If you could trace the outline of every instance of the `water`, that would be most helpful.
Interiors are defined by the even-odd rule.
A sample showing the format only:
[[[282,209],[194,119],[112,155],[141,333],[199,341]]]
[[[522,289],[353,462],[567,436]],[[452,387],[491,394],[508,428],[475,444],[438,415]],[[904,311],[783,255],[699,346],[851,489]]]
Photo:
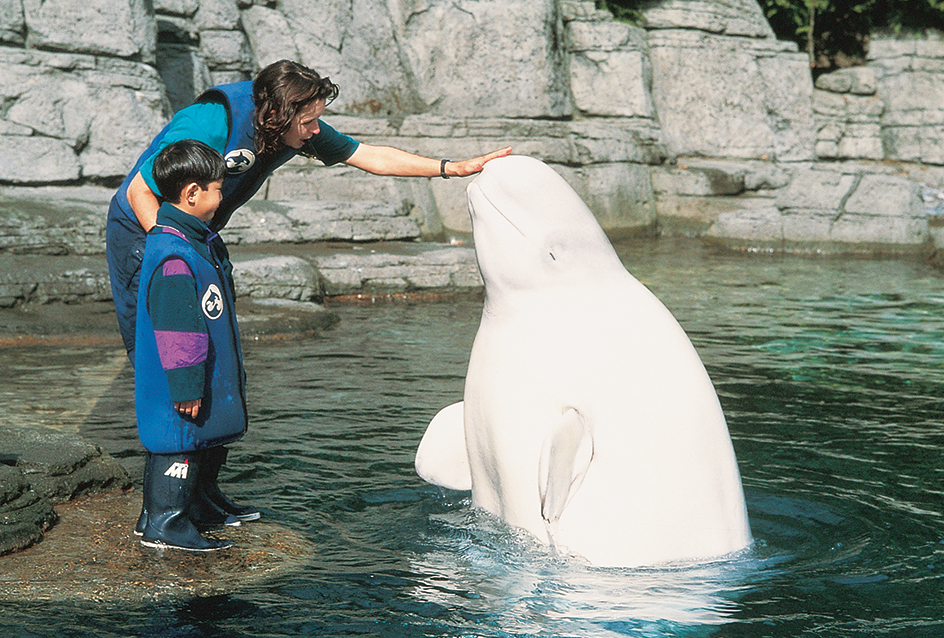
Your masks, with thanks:
[[[748,256],[712,252],[695,244],[664,241],[621,246],[627,267],[662,299],[686,328],[716,385],[729,425],[743,480],[755,546],[740,555],[715,563],[630,570],[592,568],[552,552],[470,506],[467,494],[443,491],[420,481],[412,471],[413,454],[426,425],[439,408],[461,399],[465,369],[482,302],[470,297],[445,303],[338,307],[341,323],[318,339],[246,344],[252,426],[246,438],[233,446],[225,479],[230,491],[263,505],[268,516],[305,533],[318,550],[290,575],[221,596],[135,606],[0,602],[0,628],[5,636],[267,637],[272,636],[507,636],[928,637],[944,637],[944,341],[941,329],[944,277],[934,269],[912,261]],[[0,354],[8,384],[0,393],[0,404],[15,420],[71,424],[118,456],[134,474],[142,458],[133,431],[128,432],[130,386],[114,347],[90,345]]]

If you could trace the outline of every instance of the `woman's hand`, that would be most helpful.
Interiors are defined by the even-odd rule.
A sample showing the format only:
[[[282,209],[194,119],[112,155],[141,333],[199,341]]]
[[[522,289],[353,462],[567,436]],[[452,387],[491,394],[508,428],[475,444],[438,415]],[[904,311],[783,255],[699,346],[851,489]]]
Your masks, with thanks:
[[[512,147],[507,147],[500,150],[492,152],[482,156],[461,161],[450,161],[445,164],[445,174],[449,177],[465,177],[480,172],[486,163],[496,158],[508,156],[512,152]]]
[[[378,146],[365,143],[361,143],[349,159],[345,163],[373,174],[406,177],[440,177],[441,160],[421,156],[388,146]],[[493,159],[509,155],[512,150],[510,146],[479,157],[460,161],[447,161],[443,170],[446,177],[465,177],[480,172],[486,163]]]

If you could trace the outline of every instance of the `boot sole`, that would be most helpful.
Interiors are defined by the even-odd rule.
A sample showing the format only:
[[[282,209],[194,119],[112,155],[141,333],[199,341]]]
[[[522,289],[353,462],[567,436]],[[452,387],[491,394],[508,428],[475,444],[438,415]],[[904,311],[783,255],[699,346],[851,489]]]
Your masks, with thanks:
[[[233,523],[222,523],[208,524],[200,522],[193,522],[194,525],[201,534],[206,532],[219,531],[228,528],[232,529],[241,527],[241,522],[237,520]]]
[[[254,521],[260,519],[262,513],[258,512],[254,512],[249,514],[241,515],[233,515],[238,519],[245,522]]]
[[[228,544],[217,547],[196,548],[172,545],[159,541],[150,541],[142,539],[140,541],[141,545],[152,548],[159,549],[175,549],[184,551],[201,552],[206,552],[220,550],[230,548],[234,545]]]
[[[240,527],[242,521],[255,520],[259,518],[258,513],[255,517],[246,519],[240,519],[235,522],[231,523],[220,523],[218,526],[236,527]],[[143,532],[136,529],[133,532],[134,536],[143,537]],[[214,524],[209,526],[210,528],[217,527],[217,525]]]

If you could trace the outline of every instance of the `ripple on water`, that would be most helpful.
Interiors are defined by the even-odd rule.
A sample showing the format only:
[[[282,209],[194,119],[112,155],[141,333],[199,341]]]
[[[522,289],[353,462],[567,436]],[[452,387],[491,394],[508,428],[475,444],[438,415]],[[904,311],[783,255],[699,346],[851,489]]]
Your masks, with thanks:
[[[628,268],[658,295],[685,327],[718,389],[739,461],[755,544],[749,551],[721,562],[604,571],[561,556],[471,507],[466,494],[448,493],[420,482],[412,468],[413,454],[427,423],[440,408],[461,399],[467,359],[481,310],[481,300],[334,308],[342,321],[319,338],[246,346],[251,424],[247,437],[233,446],[223,478],[229,490],[264,505],[273,523],[300,537],[293,566],[257,583],[223,581],[225,593],[190,592],[176,601],[81,608],[92,635],[164,635],[593,636],[717,636],[721,638],[871,637],[938,638],[944,634],[944,428],[940,426],[944,393],[944,299],[941,274],[915,262],[730,255],[687,243],[659,241],[619,247]],[[0,368],[13,371],[0,391],[0,405],[14,418],[58,421],[77,428],[117,456],[140,479],[128,370],[114,374],[114,349],[84,348],[0,350]],[[0,621],[29,635],[65,635],[77,607],[66,600],[47,608],[18,601],[0,605]]]

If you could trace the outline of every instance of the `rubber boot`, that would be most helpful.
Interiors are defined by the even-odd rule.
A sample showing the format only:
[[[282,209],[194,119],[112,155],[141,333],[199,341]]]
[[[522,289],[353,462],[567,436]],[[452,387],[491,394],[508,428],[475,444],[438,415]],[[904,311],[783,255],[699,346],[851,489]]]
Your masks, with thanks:
[[[138,536],[142,536],[146,527],[148,518],[148,494],[147,489],[142,489],[142,509],[135,526],[134,534]],[[148,452],[146,455],[144,470],[144,486],[148,485],[152,462],[152,455]]]
[[[240,519],[233,515],[225,512],[211,501],[203,488],[203,479],[199,477],[189,515],[191,521],[200,532],[225,527],[239,527],[241,523]],[[208,467],[205,458],[201,470],[201,477]]]
[[[228,541],[204,538],[191,521],[189,516],[200,474],[202,452],[196,453],[163,455],[152,454],[150,471],[147,475],[144,489],[147,506],[147,519],[140,544],[150,547],[179,549],[190,551],[211,551],[227,548],[233,544]]]
[[[224,512],[233,516],[242,521],[251,521],[259,519],[262,513],[256,508],[251,506],[234,503],[222,493],[218,485],[218,476],[221,468],[225,462],[228,455],[228,449],[222,446],[205,449],[204,468],[201,472],[200,489],[207,499]]]

